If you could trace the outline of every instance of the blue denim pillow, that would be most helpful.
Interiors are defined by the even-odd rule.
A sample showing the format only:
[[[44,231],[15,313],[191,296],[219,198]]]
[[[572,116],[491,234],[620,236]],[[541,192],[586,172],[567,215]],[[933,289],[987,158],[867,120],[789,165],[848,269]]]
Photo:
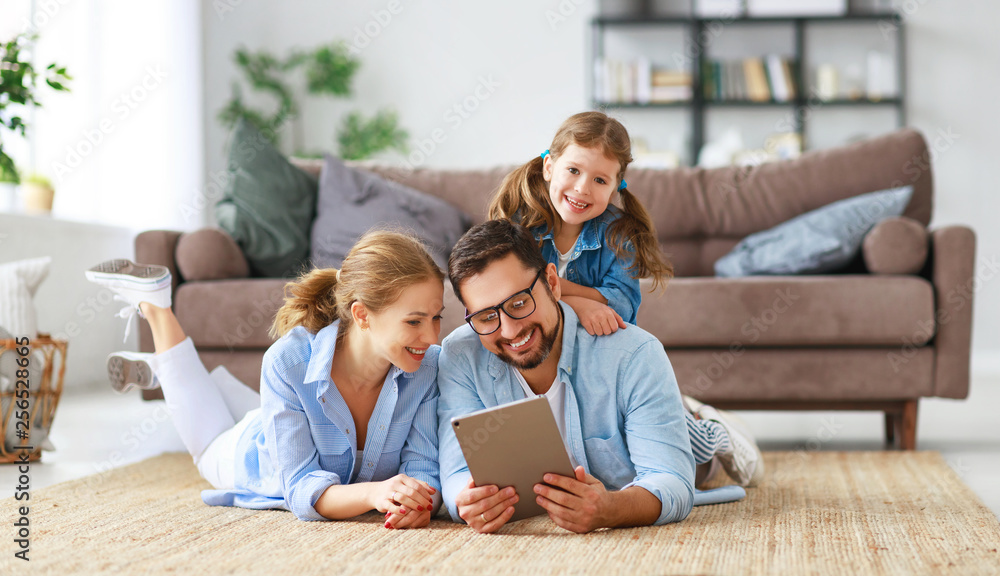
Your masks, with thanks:
[[[756,275],[780,275],[830,272],[846,266],[857,254],[867,233],[881,220],[902,215],[913,193],[912,185],[870,193],[838,201],[794,218],[767,230],[747,236],[729,252],[715,263],[716,276],[733,277]]]

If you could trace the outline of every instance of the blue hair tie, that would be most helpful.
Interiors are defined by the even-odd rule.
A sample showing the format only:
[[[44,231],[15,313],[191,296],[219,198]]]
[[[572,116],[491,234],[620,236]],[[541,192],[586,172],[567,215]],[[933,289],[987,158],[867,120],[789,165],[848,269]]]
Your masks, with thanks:
[[[541,153],[540,157],[544,160],[546,156],[550,153],[548,149],[545,150],[545,151]]]
[[[625,180],[622,180],[618,188],[619,191],[625,190],[627,186],[627,184]]]

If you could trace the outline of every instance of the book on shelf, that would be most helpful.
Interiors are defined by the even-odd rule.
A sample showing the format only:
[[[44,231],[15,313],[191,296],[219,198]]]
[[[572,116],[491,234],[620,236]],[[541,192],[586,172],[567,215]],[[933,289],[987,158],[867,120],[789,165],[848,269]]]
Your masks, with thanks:
[[[737,60],[706,60],[703,65],[702,74],[704,99],[711,101],[790,102],[796,98],[796,82],[792,73],[794,66],[791,60],[775,55],[768,55],[763,57],[754,57]]]
[[[645,57],[629,61],[608,58],[596,59],[593,76],[594,82],[594,98],[597,102],[610,103],[633,104],[667,103],[679,101],[688,101],[692,99],[692,78],[689,72],[657,68]]]
[[[772,95],[776,102],[789,102],[792,98],[790,92],[789,79],[785,77],[785,70],[782,59],[778,55],[771,54],[766,57],[767,70],[767,74]]]

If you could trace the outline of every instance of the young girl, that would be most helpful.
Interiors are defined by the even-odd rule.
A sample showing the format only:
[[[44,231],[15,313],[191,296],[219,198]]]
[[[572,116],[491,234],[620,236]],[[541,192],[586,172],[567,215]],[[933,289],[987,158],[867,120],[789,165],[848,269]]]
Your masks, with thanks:
[[[206,504],[291,510],[301,520],[346,519],[374,509],[386,513],[386,528],[426,527],[440,502],[436,427],[438,338],[443,301],[443,274],[418,240],[390,232],[371,232],[360,238],[339,269],[317,269],[286,285],[286,298],[272,325],[272,335],[281,336],[264,355],[258,408],[234,415],[233,387],[215,372],[210,376],[170,308],[170,274],[167,268],[114,260],[88,270],[87,278],[110,289],[140,312],[151,325],[156,355],[114,354],[108,360],[113,387],[123,391],[134,385],[149,388],[158,382],[181,438],[202,475],[215,488],[201,494]]]
[[[628,132],[620,122],[597,111],[575,114],[561,124],[548,150],[506,176],[489,207],[489,219],[509,219],[531,229],[547,262],[556,264],[564,300],[580,318],[580,322],[592,336],[610,334],[629,323],[634,324],[641,297],[639,278],[653,277],[652,291],[673,276],[672,266],[662,256],[652,220],[642,204],[629,192],[623,175],[632,159]],[[756,485],[763,476],[764,462],[753,438],[734,416],[686,397],[688,425],[695,461],[699,466],[700,485],[712,478],[717,462],[741,485]],[[612,202],[617,191],[620,207]]]
[[[628,190],[623,178],[626,167],[632,161],[629,136],[622,124],[600,112],[586,112],[572,116],[561,125],[548,150],[507,176],[489,207],[489,219],[510,219],[531,229],[541,244],[543,256],[558,267],[565,302],[572,307],[589,333],[593,335],[609,334],[625,326],[623,322],[634,323],[641,298],[638,278],[653,277],[653,291],[673,274],[672,266],[663,258],[652,221],[644,207]],[[617,191],[621,207],[610,202]]]

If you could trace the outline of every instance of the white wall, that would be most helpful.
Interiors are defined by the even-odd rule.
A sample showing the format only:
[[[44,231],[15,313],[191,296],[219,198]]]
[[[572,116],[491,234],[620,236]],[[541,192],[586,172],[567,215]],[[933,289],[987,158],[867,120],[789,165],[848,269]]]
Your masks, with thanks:
[[[214,118],[238,75],[230,56],[238,45],[283,53],[291,47],[310,47],[337,39],[352,41],[366,28],[379,31],[361,51],[362,67],[355,82],[356,97],[352,103],[313,99],[305,104],[303,118],[294,124],[286,149],[335,150],[333,127],[342,111],[356,107],[368,112],[387,105],[395,106],[415,145],[440,127],[447,137],[425,159],[427,167],[473,167],[524,161],[546,148],[556,127],[569,114],[588,108],[590,19],[598,10],[593,0],[516,0],[499,4],[474,2],[406,2],[385,26],[377,22],[391,4],[386,0],[358,2],[285,1],[281,4],[230,0],[233,10],[220,14],[208,3],[204,3],[205,145],[208,174],[223,169],[226,135]],[[1000,205],[988,168],[1000,154],[1000,122],[994,106],[1000,90],[1000,43],[996,43],[995,22],[1000,21],[1000,4],[973,0],[899,0],[907,19],[909,124],[923,131],[936,151],[933,166],[936,189],[935,226],[961,222],[974,228],[978,236],[979,283],[975,306],[974,340],[976,368],[1000,372],[1000,270],[986,262],[1000,262],[1000,226],[994,225]],[[662,147],[683,141],[687,118],[680,112],[634,111],[619,114],[632,133]],[[831,129],[813,135],[824,146],[838,143],[824,138],[842,122],[890,127],[877,112],[834,111],[824,120]],[[477,108],[459,123],[448,120],[447,113],[466,100]],[[487,99],[476,101],[475,90],[483,77],[498,83]],[[952,142],[940,135],[952,133]]]
[[[53,338],[68,341],[65,380],[65,390],[107,388],[106,357],[113,352],[125,349],[137,350],[138,342],[135,320],[127,342],[122,342],[126,323],[113,315],[125,305],[114,300],[110,290],[101,288],[85,279],[84,270],[104,260],[121,257],[133,258],[133,240],[136,230],[121,227],[54,219],[50,217],[0,214],[0,263],[47,256],[52,258],[48,274],[39,287],[33,299],[37,314],[39,332],[49,333]]]

